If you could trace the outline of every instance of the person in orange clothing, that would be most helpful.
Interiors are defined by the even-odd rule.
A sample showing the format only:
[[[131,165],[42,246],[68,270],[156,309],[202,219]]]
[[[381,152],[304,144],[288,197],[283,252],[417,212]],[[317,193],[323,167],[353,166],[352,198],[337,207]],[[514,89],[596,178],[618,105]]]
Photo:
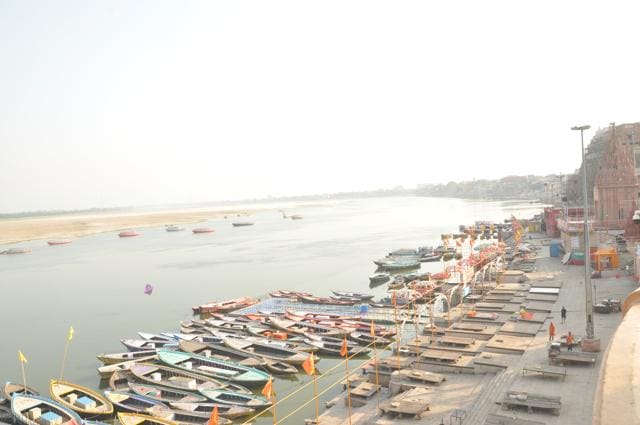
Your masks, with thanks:
[[[573,346],[575,342],[574,338],[571,332],[569,330],[566,340],[568,348],[568,351],[573,351]]]
[[[556,329],[554,324],[552,323],[554,322],[550,322],[549,329],[549,341],[553,341],[555,336]]]

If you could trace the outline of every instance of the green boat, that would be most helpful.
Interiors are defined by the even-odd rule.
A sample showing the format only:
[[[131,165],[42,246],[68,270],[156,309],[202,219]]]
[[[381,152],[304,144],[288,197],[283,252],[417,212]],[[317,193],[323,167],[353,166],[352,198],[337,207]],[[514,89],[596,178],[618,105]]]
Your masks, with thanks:
[[[211,357],[206,357],[193,354],[175,351],[159,350],[158,355],[161,362],[173,367],[186,371],[247,386],[258,386],[263,385],[269,380],[269,374],[259,370],[232,362],[226,361]]]

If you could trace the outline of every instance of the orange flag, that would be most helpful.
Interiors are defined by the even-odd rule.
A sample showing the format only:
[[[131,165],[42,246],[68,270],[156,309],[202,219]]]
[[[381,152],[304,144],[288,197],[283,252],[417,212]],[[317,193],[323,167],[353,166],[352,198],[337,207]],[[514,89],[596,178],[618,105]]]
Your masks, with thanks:
[[[342,345],[341,349],[340,354],[342,357],[346,357],[348,353],[347,340],[345,335]]]
[[[272,383],[272,379],[270,375],[268,382],[265,385],[261,392],[263,396],[264,396],[270,401],[272,400],[273,392]]]
[[[373,320],[371,320],[370,333],[371,337],[375,338],[376,334],[375,333],[375,328]]]
[[[212,411],[208,425],[219,425],[218,407],[219,406],[215,405]]]
[[[314,362],[313,353],[311,353],[307,359],[302,363],[302,366],[305,371],[308,375],[313,375],[315,372],[315,366]]]

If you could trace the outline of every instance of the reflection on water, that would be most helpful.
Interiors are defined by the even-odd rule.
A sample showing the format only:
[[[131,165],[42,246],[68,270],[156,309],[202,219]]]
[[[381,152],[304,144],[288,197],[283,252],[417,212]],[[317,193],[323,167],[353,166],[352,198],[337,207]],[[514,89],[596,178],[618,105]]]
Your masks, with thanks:
[[[230,220],[215,220],[197,225],[215,227],[216,233],[195,235],[190,232],[166,232],[164,228],[142,229],[140,237],[120,239],[112,232],[85,237],[67,245],[49,247],[43,240],[16,245],[31,247],[34,252],[24,255],[0,256],[0,321],[3,325],[3,340],[0,346],[0,382],[21,380],[17,351],[22,350],[28,358],[27,382],[46,393],[49,378],[58,376],[69,324],[76,330],[69,352],[64,378],[92,387],[99,387],[99,378],[96,369],[100,364],[94,356],[99,353],[124,351],[119,339],[135,336],[136,331],[160,332],[176,330],[180,320],[188,317],[192,306],[203,302],[244,296],[265,297],[268,292],[278,289],[292,289],[327,296],[332,289],[375,293],[377,298],[385,295],[386,283],[370,290],[368,278],[376,269],[372,261],[397,248],[439,244],[440,234],[457,231],[458,225],[476,220],[500,221],[510,216],[529,217],[540,210],[538,205],[409,197],[331,201],[296,210],[304,215],[304,220],[284,220],[278,211],[267,211],[251,216],[254,226],[233,228]],[[309,378],[302,374],[290,380],[277,380],[274,385],[279,395],[287,395]],[[302,394],[290,400],[290,406],[299,406],[309,395]],[[323,359],[318,369],[327,371],[337,360]],[[440,263],[422,263],[423,271],[440,270]],[[306,414],[291,418],[289,423],[298,424],[313,411],[311,406]],[[153,296],[143,295],[147,282],[155,285]],[[340,379],[341,370],[326,378],[326,383]],[[323,396],[323,401],[337,394],[337,389]]]

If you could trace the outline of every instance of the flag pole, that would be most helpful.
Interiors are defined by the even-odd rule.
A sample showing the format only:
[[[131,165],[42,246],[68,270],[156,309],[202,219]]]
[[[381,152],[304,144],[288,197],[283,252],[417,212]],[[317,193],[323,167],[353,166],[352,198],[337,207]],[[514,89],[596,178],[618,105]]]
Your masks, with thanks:
[[[345,357],[346,377],[347,394],[348,408],[348,421],[349,425],[351,425],[351,403],[350,390],[349,375],[348,358],[349,356],[348,351],[348,349]],[[345,337],[345,342],[346,340],[346,335]]]
[[[378,358],[376,344],[376,337],[374,334],[373,336],[374,359],[375,373],[375,377],[376,391],[378,396],[377,399],[377,407],[379,410],[380,406],[380,399],[381,395],[379,383],[378,364]],[[373,320],[372,323],[373,325]]]
[[[63,376],[64,369],[67,355],[69,345],[69,341],[67,341],[65,345],[64,353],[61,366],[60,376],[60,380],[62,380]]]
[[[62,380],[67,356],[70,343],[73,337],[74,331],[72,325],[69,329],[68,337],[66,342],[65,345],[64,353],[61,366],[60,376],[60,380]]]
[[[315,405],[316,424],[319,424],[319,404],[318,397],[317,382],[317,378],[315,364],[315,359],[313,363],[314,368],[313,373],[313,381],[315,404]],[[312,358],[314,357],[313,353],[311,353]]]
[[[272,394],[273,399],[272,404],[272,405],[273,425],[277,425],[276,406],[276,398],[275,391],[273,391]]]
[[[22,352],[18,352],[20,353],[20,361],[22,374],[23,380],[24,393],[27,394],[28,390],[27,391],[26,379],[26,375],[25,371],[24,364],[26,360]]]
[[[394,290],[392,298],[393,302],[394,314],[394,319],[396,331],[396,348],[397,352],[396,355],[398,371],[400,368],[400,352],[401,338],[399,330],[398,322],[397,317],[397,292]]]

